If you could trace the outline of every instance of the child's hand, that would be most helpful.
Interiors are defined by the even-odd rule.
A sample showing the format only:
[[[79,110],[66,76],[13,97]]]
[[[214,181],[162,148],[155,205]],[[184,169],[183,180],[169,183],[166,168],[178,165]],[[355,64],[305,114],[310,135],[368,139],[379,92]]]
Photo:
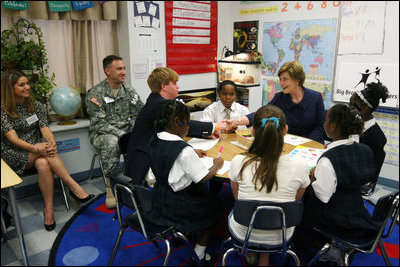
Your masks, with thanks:
[[[224,163],[224,160],[220,157],[215,158],[213,160],[214,166],[216,166],[217,170],[221,169]]]
[[[215,139],[219,139],[221,136],[221,134],[219,132],[215,131],[214,133],[209,136],[206,136],[205,138],[217,140]]]
[[[207,156],[207,152],[205,150],[199,149],[195,149],[196,154],[201,158],[205,156]]]
[[[309,175],[311,183],[315,181],[316,179],[314,174],[315,172],[315,167],[314,167],[310,170],[310,174]]]

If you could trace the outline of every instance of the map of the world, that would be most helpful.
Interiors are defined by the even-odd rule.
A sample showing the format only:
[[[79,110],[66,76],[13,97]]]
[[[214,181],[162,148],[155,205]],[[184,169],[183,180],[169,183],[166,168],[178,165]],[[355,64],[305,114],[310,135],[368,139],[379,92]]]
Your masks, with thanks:
[[[326,19],[322,20],[295,21],[279,22],[265,22],[264,25],[262,50],[263,57],[267,68],[263,70],[263,75],[276,75],[280,67],[286,62],[296,60],[300,61],[306,74],[306,79],[324,81],[332,81],[332,76],[333,64],[335,49],[336,23],[336,19]]]

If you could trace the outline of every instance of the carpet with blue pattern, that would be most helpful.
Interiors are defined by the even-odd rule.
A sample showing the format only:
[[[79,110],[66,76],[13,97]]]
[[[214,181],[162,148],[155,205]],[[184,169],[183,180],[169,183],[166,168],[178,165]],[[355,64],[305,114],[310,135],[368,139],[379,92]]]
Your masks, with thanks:
[[[63,228],[56,239],[51,250],[49,258],[49,266],[103,266],[107,265],[114,244],[120,228],[118,221],[113,219],[115,211],[105,208],[105,193],[98,196],[87,205],[81,208],[68,222]],[[162,265],[166,249],[164,242],[159,242],[161,250],[157,251],[155,247],[151,242],[147,242],[142,234],[127,227],[120,244],[113,265],[118,266],[134,265],[138,266],[145,265],[151,266]],[[220,195],[225,207],[224,219],[218,227],[211,245],[207,248],[207,252],[218,255],[219,259],[216,265],[221,265],[222,254],[230,247],[229,243],[222,243],[229,235],[226,223],[228,214],[232,208],[233,200],[229,184],[225,183]],[[378,248],[373,254],[355,254],[351,266],[384,266],[385,263]],[[399,236],[398,225],[396,225],[391,237],[383,240],[392,264],[399,266]],[[172,247],[168,266],[181,266],[188,265],[190,261],[190,252],[186,244],[178,247]],[[234,252],[228,257],[227,265],[246,266],[246,261]],[[285,264],[285,260],[279,255],[271,255],[271,264],[277,266]],[[124,207],[122,211],[123,216],[133,211]],[[373,205],[365,201],[368,210],[372,213]]]

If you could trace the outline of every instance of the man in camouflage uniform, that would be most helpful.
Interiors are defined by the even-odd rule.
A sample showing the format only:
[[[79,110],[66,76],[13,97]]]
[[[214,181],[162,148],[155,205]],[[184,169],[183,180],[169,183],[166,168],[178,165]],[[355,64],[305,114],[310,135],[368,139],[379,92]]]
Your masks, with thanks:
[[[119,137],[133,129],[134,123],[137,115],[142,108],[143,104],[135,90],[129,88],[124,84],[125,78],[125,65],[121,57],[110,55],[103,59],[103,68],[107,78],[89,90],[86,99],[87,111],[90,116],[89,138],[91,143],[100,154],[101,161],[103,166],[104,175],[106,176],[106,204],[107,208],[116,208],[116,201],[111,189],[109,177],[114,175],[119,172],[120,154],[118,144]]]

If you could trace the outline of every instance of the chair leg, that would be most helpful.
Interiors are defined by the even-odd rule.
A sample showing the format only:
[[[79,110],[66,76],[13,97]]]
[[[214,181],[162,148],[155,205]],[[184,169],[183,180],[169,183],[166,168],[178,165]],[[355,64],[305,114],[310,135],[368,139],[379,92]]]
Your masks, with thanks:
[[[295,260],[296,266],[300,266],[300,261],[298,257],[295,252],[294,252],[291,250],[287,250],[287,252],[286,250],[287,254],[291,255],[294,259]]]
[[[6,237],[7,230],[4,219],[3,218],[3,212],[1,212],[1,229],[4,240],[8,239]],[[4,232],[4,236],[3,234]]]
[[[183,234],[179,232],[175,232],[175,236],[176,235],[183,239],[186,245],[188,246],[191,251],[192,256],[195,261],[197,265],[197,266],[201,266],[202,265],[201,262],[196,253],[194,250],[194,249],[191,244],[188,240]]]
[[[96,152],[97,153],[94,153],[92,157],[91,166],[90,168],[88,180],[91,181],[93,170],[95,160],[96,156],[100,155]]]
[[[101,160],[100,155],[98,155],[99,157],[99,163],[102,173],[103,178],[105,185],[107,184],[106,179],[107,179],[105,173],[104,172],[103,165]]]
[[[383,257],[387,266],[392,266],[392,265],[388,256],[382,240],[380,237],[378,244],[379,247],[381,251]]]
[[[69,205],[68,199],[66,194],[64,185],[62,180],[61,179],[60,177],[59,179],[61,186],[64,199],[67,211],[69,211],[70,208]]]
[[[163,266],[167,266],[170,255],[170,250],[171,252],[170,245],[170,244],[168,240],[164,239],[162,240],[165,242],[167,249],[166,255],[163,263]]]
[[[331,243],[326,243],[316,255],[308,262],[307,266],[311,266],[319,257],[329,249],[332,245]]]
[[[122,238],[124,232],[127,226],[125,225],[122,227],[121,227],[117,238],[114,245],[112,252],[112,253],[109,260],[107,265],[110,266],[112,266],[114,258],[118,249],[120,242]]]
[[[157,251],[160,251],[161,249],[161,248],[157,241],[155,240],[152,241],[152,242],[156,248]]]
[[[235,251],[235,248],[231,248],[227,250],[224,254],[222,258],[222,266],[226,266],[226,260],[228,256],[231,252]]]

